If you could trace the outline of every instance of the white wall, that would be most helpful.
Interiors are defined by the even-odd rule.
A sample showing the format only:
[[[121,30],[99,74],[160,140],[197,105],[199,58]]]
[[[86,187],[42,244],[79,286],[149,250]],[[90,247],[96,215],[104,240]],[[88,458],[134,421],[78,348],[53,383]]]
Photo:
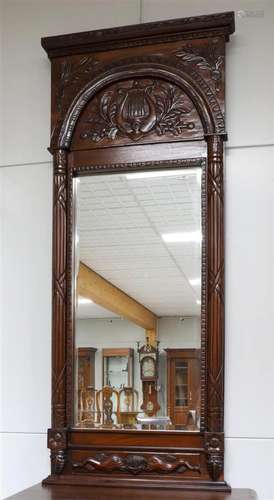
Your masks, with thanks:
[[[1,275],[2,385],[2,452],[5,458],[3,498],[41,480],[49,470],[45,433],[50,421],[50,311],[51,199],[50,158],[46,148],[49,142],[50,66],[39,44],[41,35],[56,34],[168,18],[231,10],[248,12],[236,18],[236,32],[227,48],[227,127],[229,135],[226,166],[226,398],[225,406],[226,456],[225,468],[226,477],[233,487],[249,487],[258,490],[260,500],[274,500],[273,472],[274,468],[273,279],[273,168],[274,151],[273,108],[274,103],[273,52],[273,0],[142,0],[142,10],[138,0],[10,0],[0,0],[0,26],[3,62],[1,76],[4,93],[1,101],[0,124],[5,122],[1,137],[3,146],[0,150],[1,212]]]

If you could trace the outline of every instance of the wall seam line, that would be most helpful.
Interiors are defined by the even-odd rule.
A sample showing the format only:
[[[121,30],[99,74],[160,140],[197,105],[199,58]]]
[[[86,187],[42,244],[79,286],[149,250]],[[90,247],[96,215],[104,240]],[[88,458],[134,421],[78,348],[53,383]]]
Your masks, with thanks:
[[[16,167],[38,165],[52,165],[52,160],[49,159],[48,161],[39,161],[20,163],[16,163],[4,164],[0,165],[0,168]],[[270,143],[266,144],[248,145],[231,146],[227,146],[225,147],[225,151],[241,149],[262,148],[274,147],[274,143]]]

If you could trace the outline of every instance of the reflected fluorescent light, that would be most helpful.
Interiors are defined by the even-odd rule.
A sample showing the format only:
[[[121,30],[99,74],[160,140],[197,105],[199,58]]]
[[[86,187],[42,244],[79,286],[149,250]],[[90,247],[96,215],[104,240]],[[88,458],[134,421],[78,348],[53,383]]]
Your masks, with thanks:
[[[198,305],[201,305],[201,300],[196,300],[196,304]]]
[[[78,304],[92,304],[93,302],[92,300],[84,297],[78,297]]]
[[[168,243],[187,242],[201,242],[202,240],[202,236],[201,231],[196,231],[192,232],[186,232],[166,233],[162,234],[161,236],[164,241]]]
[[[199,277],[197,278],[189,279],[189,283],[193,286],[201,285],[201,278]]]
[[[77,234],[76,233],[75,240],[76,245],[80,244],[79,243],[79,235]]]
[[[199,177],[201,174],[200,169],[183,168],[179,170],[171,170],[173,169],[168,170],[156,171],[138,172],[125,174],[126,178],[126,179],[130,180],[135,179],[140,179],[157,177],[176,176],[197,175],[198,178],[198,171],[199,173]]]

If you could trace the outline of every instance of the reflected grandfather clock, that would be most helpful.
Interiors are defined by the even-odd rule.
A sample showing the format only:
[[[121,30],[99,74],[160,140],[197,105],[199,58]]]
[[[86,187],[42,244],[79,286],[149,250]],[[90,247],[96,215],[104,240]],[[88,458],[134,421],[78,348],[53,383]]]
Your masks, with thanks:
[[[141,408],[149,417],[155,416],[160,409],[157,399],[157,387],[158,371],[159,353],[158,346],[159,342],[157,342],[157,347],[152,346],[149,342],[148,337],[146,340],[146,344],[139,348],[139,341],[138,344],[138,348],[140,367],[140,377],[142,381],[142,385],[143,401]]]

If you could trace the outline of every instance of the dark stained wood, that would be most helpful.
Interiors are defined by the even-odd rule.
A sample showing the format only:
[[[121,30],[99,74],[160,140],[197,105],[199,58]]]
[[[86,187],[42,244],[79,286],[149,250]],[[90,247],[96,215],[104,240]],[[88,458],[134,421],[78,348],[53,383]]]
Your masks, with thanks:
[[[223,432],[224,404],[224,212],[223,167],[223,139],[216,135],[207,137],[208,149],[207,192],[207,244],[208,254],[207,279],[208,289],[207,298],[208,302],[207,307],[208,335],[207,370],[207,418],[208,430],[212,432]]]
[[[115,499],[119,499],[158,500],[162,499],[169,500],[246,500],[256,500],[257,496],[254,491],[246,489],[236,489],[231,491],[231,493],[215,492],[205,492],[201,491],[197,492],[189,491],[186,492],[173,490],[149,489],[151,490],[139,489],[137,490],[125,488],[120,490],[113,489],[111,492],[111,498]],[[76,487],[55,485],[44,487],[37,485],[10,497],[9,500],[89,500],[109,500],[110,496],[110,490],[106,487],[90,487],[80,486]]]
[[[91,155],[89,151],[74,151],[69,154],[69,163],[76,177],[77,176],[114,172],[139,171],[147,169],[154,169],[159,170],[169,168],[192,167],[202,167],[203,161],[206,157],[206,146],[204,142],[199,141],[195,142],[185,142],[183,149],[180,143],[173,143],[152,145],[132,146],[129,148],[110,148],[93,150]]]
[[[53,312],[52,427],[48,433],[48,446],[51,452],[52,471],[45,484],[82,484],[140,488],[151,487],[230,491],[223,475],[224,447],[223,421],[224,405],[224,321],[223,142],[226,138],[224,113],[225,95],[225,43],[234,29],[234,13],[225,13],[61,36],[43,39],[42,44],[51,59],[52,71],[52,132],[50,149],[54,156],[53,265]],[[75,203],[73,191],[73,178],[78,176],[166,168],[187,168],[199,165],[202,169],[202,221],[204,237],[202,247],[201,390],[201,432],[99,430],[74,428],[74,283],[73,226]],[[125,495],[125,490],[119,490],[119,496]]]
[[[63,428],[66,424],[66,370],[67,366],[66,359],[66,310],[67,288],[67,182],[67,155],[65,151],[60,150],[55,152],[53,161],[54,165],[53,200],[53,275],[52,336],[53,340],[52,345],[52,427]]]
[[[160,142],[203,139],[203,128],[197,111],[189,97],[178,87],[164,81],[140,78],[128,80],[111,85],[99,93],[87,104],[75,129],[71,149],[73,150],[103,147],[111,147],[113,143],[117,146],[126,145],[132,145],[133,141],[137,144],[152,142]],[[132,116],[132,109],[135,105],[151,108],[151,113],[148,117],[145,115],[141,117]]]
[[[157,41],[162,42],[167,40],[182,39],[185,35],[188,39],[202,37],[215,36],[220,33],[227,37],[234,32],[235,28],[234,16],[234,12],[223,12],[217,14],[197,16],[166,21],[153,22],[100,30],[43,38],[42,45],[50,57],[55,57],[70,54],[82,54],[87,52],[112,50],[114,48],[120,48],[139,45],[143,46]]]

